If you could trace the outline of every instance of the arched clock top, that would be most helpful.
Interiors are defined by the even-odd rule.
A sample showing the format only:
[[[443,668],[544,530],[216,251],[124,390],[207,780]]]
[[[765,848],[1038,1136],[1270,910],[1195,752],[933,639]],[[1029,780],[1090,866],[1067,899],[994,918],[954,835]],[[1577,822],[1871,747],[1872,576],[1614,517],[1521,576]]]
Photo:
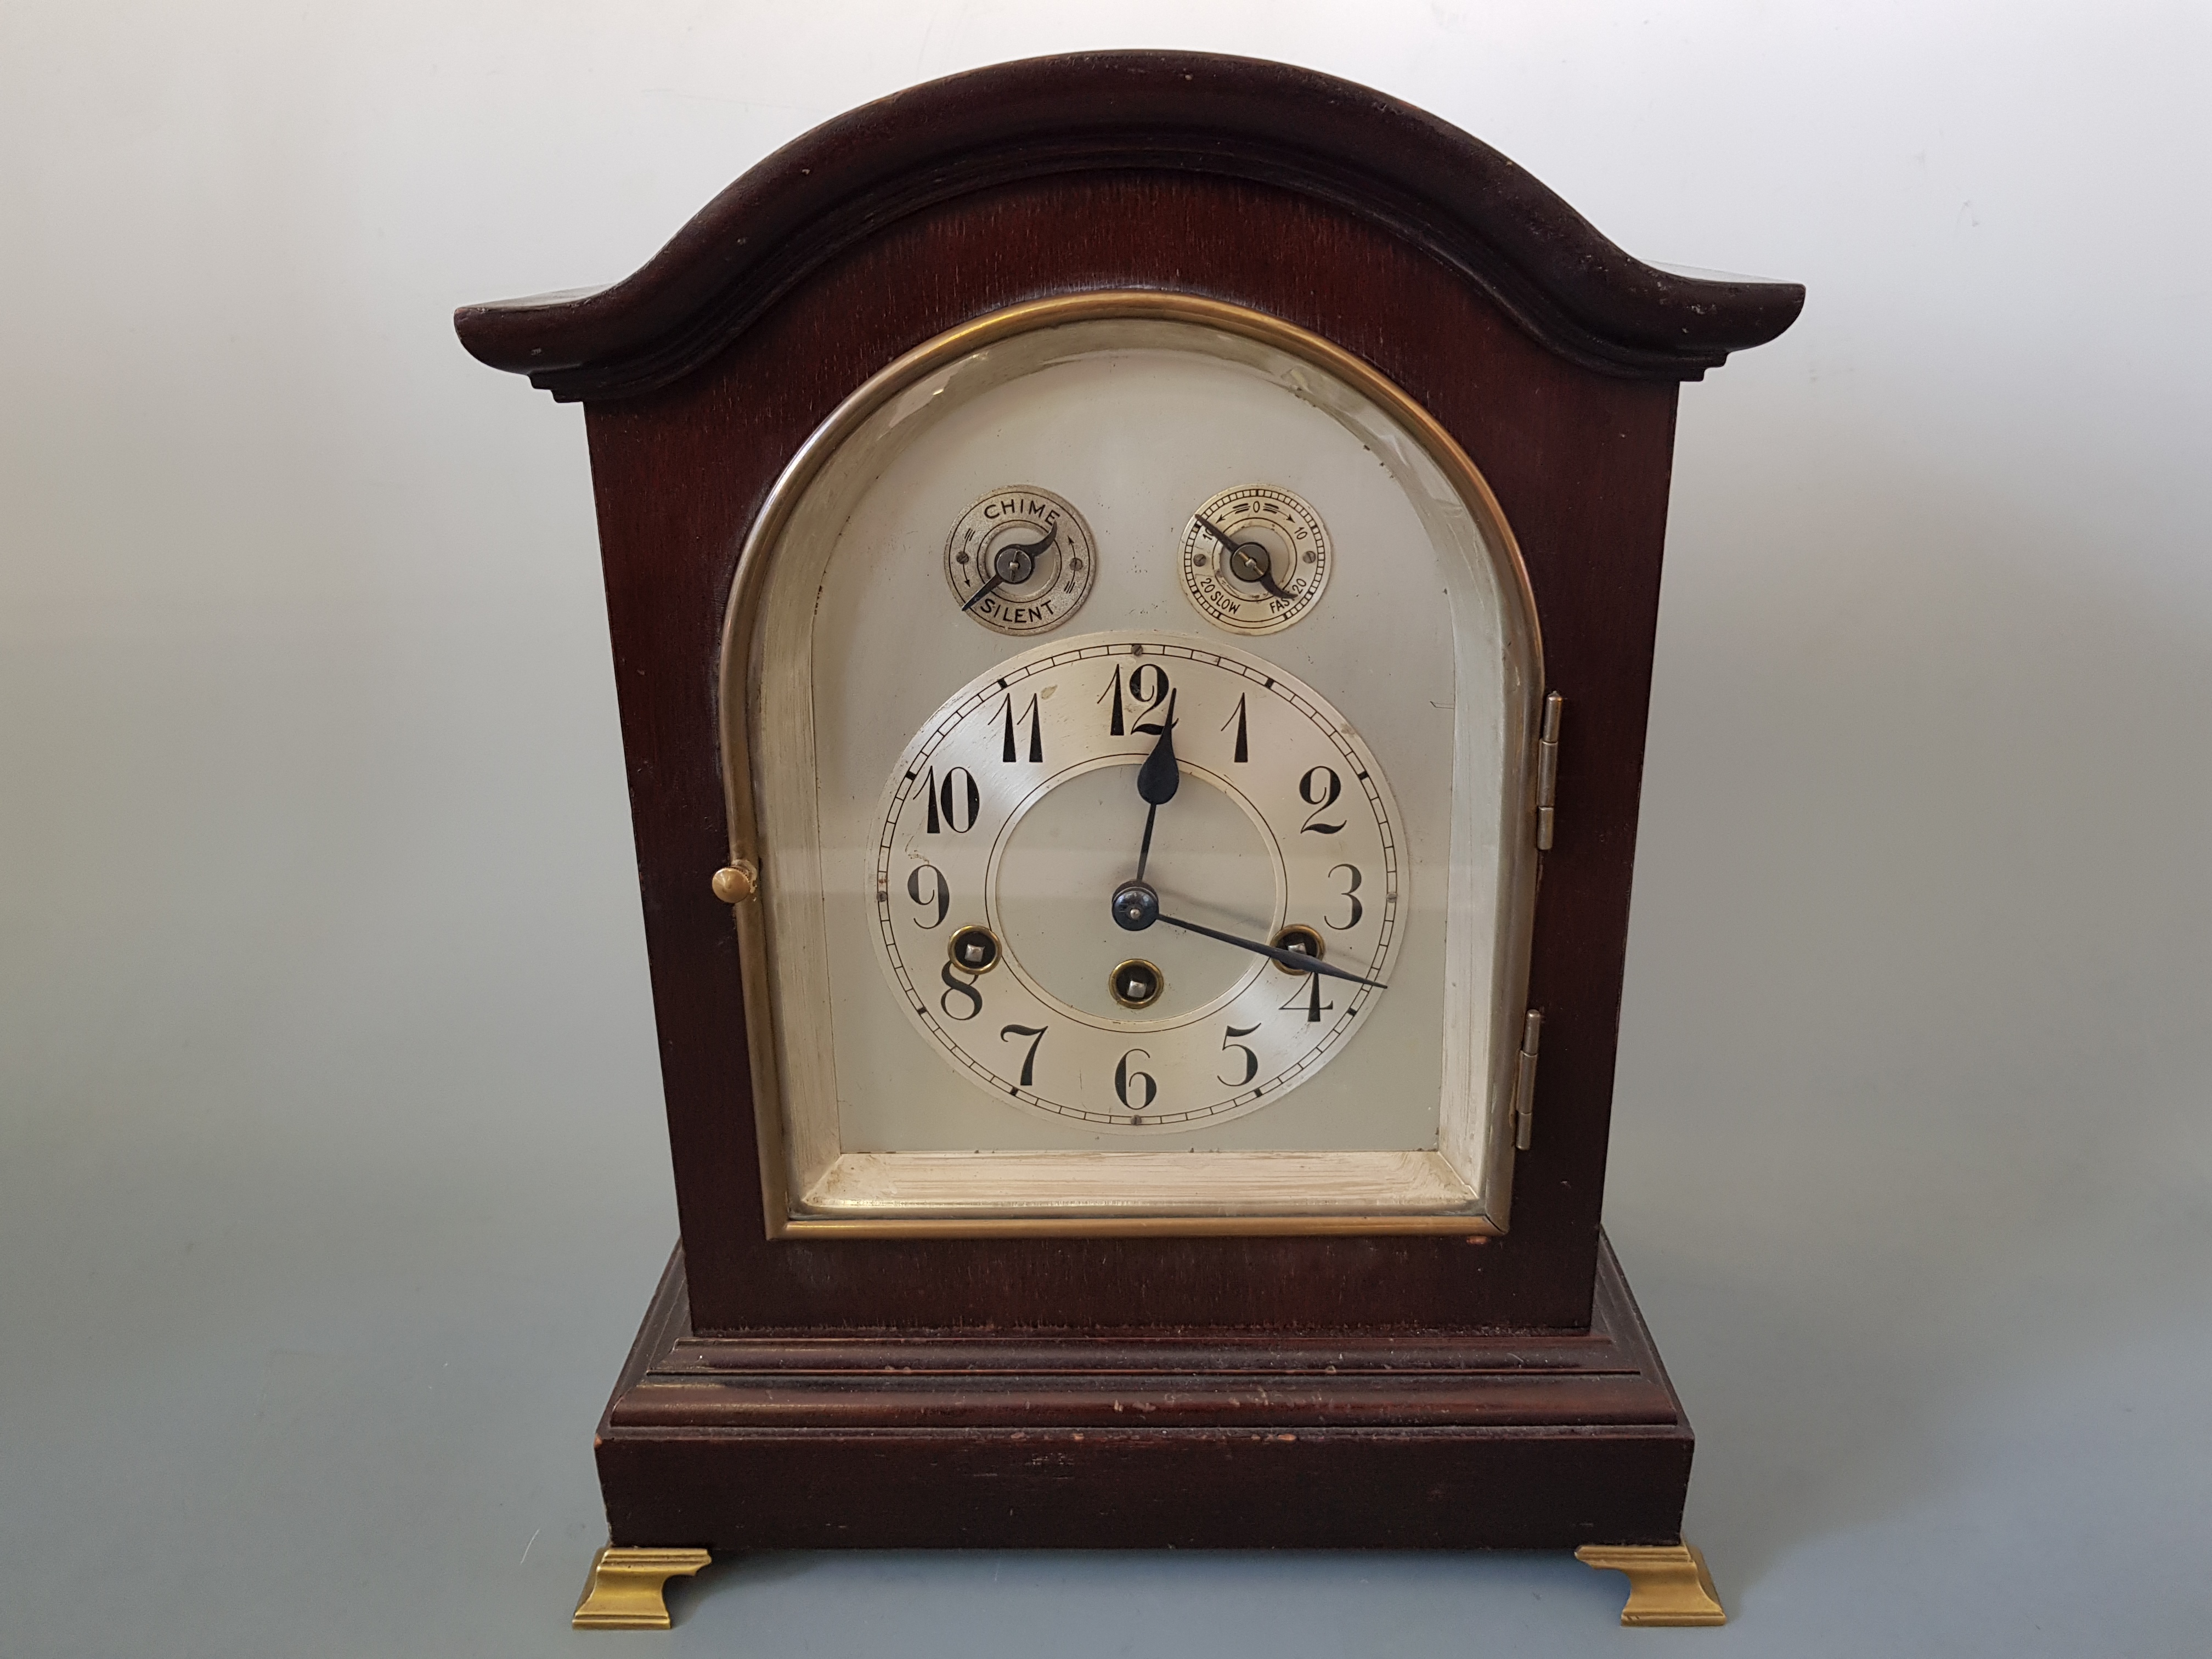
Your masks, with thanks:
[[[1496,151],[1392,98],[1303,70],[1219,56],[1117,52],[1008,64],[922,86],[823,125],[746,173],[632,277],[600,291],[463,309],[458,331],[477,358],[584,402],[682,1242],[594,1443],[611,1528],[579,1625],[666,1625],[656,1586],[716,1550],[884,1546],[1555,1547],[1640,1575],[1629,1622],[1721,1622],[1701,1560],[1680,1539],[1692,1437],[1600,1230],[1678,383],[1783,331],[1802,304],[1796,285],[1681,276],[1635,261]]]
[[[1640,262],[1612,243],[1553,191],[1500,153],[1443,121],[1372,89],[1296,66],[1199,52],[1121,52],[1065,55],[997,65],[936,81],[860,107],[806,132],[734,181],[634,275],[603,289],[464,307],[455,315],[462,343],[487,365],[522,374],[562,401],[623,398],[672,384],[727,348],[780,298],[836,256],[903,217],[965,196],[1047,176],[1103,172],[1206,173],[1275,187],[1366,219],[1426,252],[1480,289],[1525,332],[1562,358],[1607,374],[1645,380],[1687,380],[1786,330],[1804,303],[1800,284],[1684,275]]]

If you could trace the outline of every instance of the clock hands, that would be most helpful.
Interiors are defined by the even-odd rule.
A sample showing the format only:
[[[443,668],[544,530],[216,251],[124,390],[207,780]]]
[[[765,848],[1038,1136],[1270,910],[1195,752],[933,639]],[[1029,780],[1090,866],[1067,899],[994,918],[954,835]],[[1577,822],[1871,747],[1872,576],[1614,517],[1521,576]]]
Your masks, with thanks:
[[[1148,807],[1135,878],[1116,890],[1110,904],[1115,921],[1126,931],[1142,931],[1158,922],[1260,954],[1293,971],[1320,974],[1385,989],[1382,983],[1327,964],[1304,952],[1251,940],[1160,913],[1157,892],[1144,882],[1158,807],[1174,799],[1181,779],[1172,739],[1177,691],[1170,690],[1153,749],[1140,766],[1137,782],[1139,793]],[[1199,521],[1219,538],[1223,534],[1201,518]]]
[[[1158,808],[1173,799],[1179,786],[1180,775],[1172,741],[1176,692],[1172,690],[1158,729],[1158,737],[1153,749],[1139,768],[1137,783],[1139,793],[1148,805],[1135,880],[1141,884],[1147,865]]]
[[[1127,931],[1140,932],[1158,922],[1218,940],[1266,957],[1292,971],[1324,975],[1378,988],[1388,988],[1381,982],[1328,965],[1309,954],[1239,937],[1160,913],[1156,891],[1139,880],[1118,887],[1110,903],[1115,922]]]
[[[1050,528],[1043,539],[1030,544],[1002,544],[992,556],[993,574],[960,608],[963,614],[1009,581],[1020,582],[1028,580],[1034,569],[1036,558],[1053,544],[1059,532],[1056,526]]]
[[[1256,542],[1240,544],[1202,515],[1194,515],[1195,522],[1229,550],[1224,563],[1230,574],[1243,580],[1258,583],[1273,596],[1288,601],[1294,597],[1277,582],[1273,574],[1271,557],[1264,545]]]

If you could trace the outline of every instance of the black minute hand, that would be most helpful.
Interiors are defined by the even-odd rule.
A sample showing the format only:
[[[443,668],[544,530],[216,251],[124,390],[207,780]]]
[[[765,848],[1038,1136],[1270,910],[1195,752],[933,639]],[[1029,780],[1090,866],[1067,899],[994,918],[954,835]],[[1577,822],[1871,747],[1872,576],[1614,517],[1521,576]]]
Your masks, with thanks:
[[[1160,912],[1156,890],[1140,881],[1124,883],[1112,896],[1109,910],[1116,925],[1127,932],[1141,932],[1159,922],[1259,954],[1295,971],[1323,975],[1380,988],[1388,988],[1382,983],[1326,964],[1311,955],[1224,933],[1200,924],[1169,916]]]
[[[1237,937],[1198,924],[1161,914],[1156,918],[1160,923],[1199,934],[1267,957],[1281,965],[1299,972],[1316,973],[1377,988],[1388,988],[1382,983],[1329,965],[1305,953]]]

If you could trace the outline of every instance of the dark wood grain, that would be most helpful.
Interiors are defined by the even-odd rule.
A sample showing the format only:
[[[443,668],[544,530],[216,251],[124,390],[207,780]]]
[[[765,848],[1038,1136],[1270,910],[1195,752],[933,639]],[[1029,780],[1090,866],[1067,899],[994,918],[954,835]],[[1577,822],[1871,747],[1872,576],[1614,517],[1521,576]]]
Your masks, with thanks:
[[[1794,285],[1682,279],[1632,261],[1513,164],[1442,123],[1366,90],[1283,66],[1187,55],[1116,52],[1006,66],[919,88],[825,125],[746,174],[633,278],[596,295],[467,309],[457,319],[468,349],[586,406],[683,1243],[601,1425],[598,1455],[615,1542],[740,1548],[877,1545],[1527,1547],[1668,1541],[1678,1535],[1692,1437],[1599,1227],[1678,381],[1787,327],[1803,298]],[[1547,685],[1568,699],[1556,842],[1541,866],[1529,999],[1547,1014],[1533,1146],[1516,1160],[1511,1229],[1503,1237],[866,1239],[766,1237],[738,951],[728,911],[708,885],[727,849],[717,731],[719,635],[739,549],[770,485],[811,432],[866,377],[938,333],[1017,301],[1102,289],[1152,287],[1232,301],[1308,329],[1362,356],[1432,413],[1487,477],[1524,552],[1544,635]]]
[[[1191,173],[1277,185],[1362,219],[1452,269],[1553,352],[1606,374],[1665,380],[1691,379],[1786,329],[1803,303],[1798,284],[1683,276],[1643,264],[1614,246],[1547,188],[1495,150],[1433,117],[1370,88],[1289,65],[1200,53],[1125,52],[1077,54],[993,66],[915,88],[851,112],[805,134],[734,182],[635,275],[601,290],[465,307],[456,318],[465,344],[484,362],[520,373],[565,400],[630,396],[682,380],[738,338],[779,299],[844,252],[913,214],[1002,185],[1100,171]]]
[[[1601,1254],[1594,1324],[1573,1340],[1496,1335],[1313,1346],[1194,1341],[1007,1344],[939,1336],[904,1339],[890,1370],[868,1341],[763,1342],[694,1335],[685,1320],[681,1255],[672,1263],[599,1431],[597,1452],[615,1543],[744,1549],[808,1547],[1560,1547],[1584,1542],[1665,1542],[1678,1535],[1692,1444],[1690,1431],[1609,1250]]]
[[[1539,347],[1459,275],[1364,218],[1272,186],[1193,175],[1096,173],[1004,186],[907,217],[818,270],[704,371],[659,393],[586,405],[692,1306],[702,1328],[1234,1327],[1576,1327],[1589,1318],[1676,387],[1596,374]],[[1544,629],[1550,684],[1570,700],[1558,842],[1546,863],[1536,920],[1531,998],[1548,1017],[1534,1147],[1517,1160],[1512,1229],[1504,1237],[767,1242],[761,1212],[738,963],[727,913],[706,884],[726,849],[714,724],[719,629],[738,547],[765,491],[790,454],[848,390],[896,356],[954,324],[1012,301],[1086,288],[1169,283],[1280,315],[1358,352],[1430,408],[1484,470],[1522,543]]]

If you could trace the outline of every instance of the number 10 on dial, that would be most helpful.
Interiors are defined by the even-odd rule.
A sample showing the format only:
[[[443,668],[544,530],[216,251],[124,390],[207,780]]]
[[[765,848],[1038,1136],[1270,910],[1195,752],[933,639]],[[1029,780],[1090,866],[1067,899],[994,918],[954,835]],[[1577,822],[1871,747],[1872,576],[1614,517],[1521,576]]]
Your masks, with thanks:
[[[947,700],[908,745],[883,794],[873,881],[878,958],[912,1024],[946,1063],[1009,1105],[1122,1132],[1173,1131],[1243,1115],[1278,1100],[1346,1051],[1386,991],[1403,923],[1401,822],[1379,764],[1349,721],[1310,688],[1255,656],[1175,636],[1115,633],[1073,640],[1011,658]]]

